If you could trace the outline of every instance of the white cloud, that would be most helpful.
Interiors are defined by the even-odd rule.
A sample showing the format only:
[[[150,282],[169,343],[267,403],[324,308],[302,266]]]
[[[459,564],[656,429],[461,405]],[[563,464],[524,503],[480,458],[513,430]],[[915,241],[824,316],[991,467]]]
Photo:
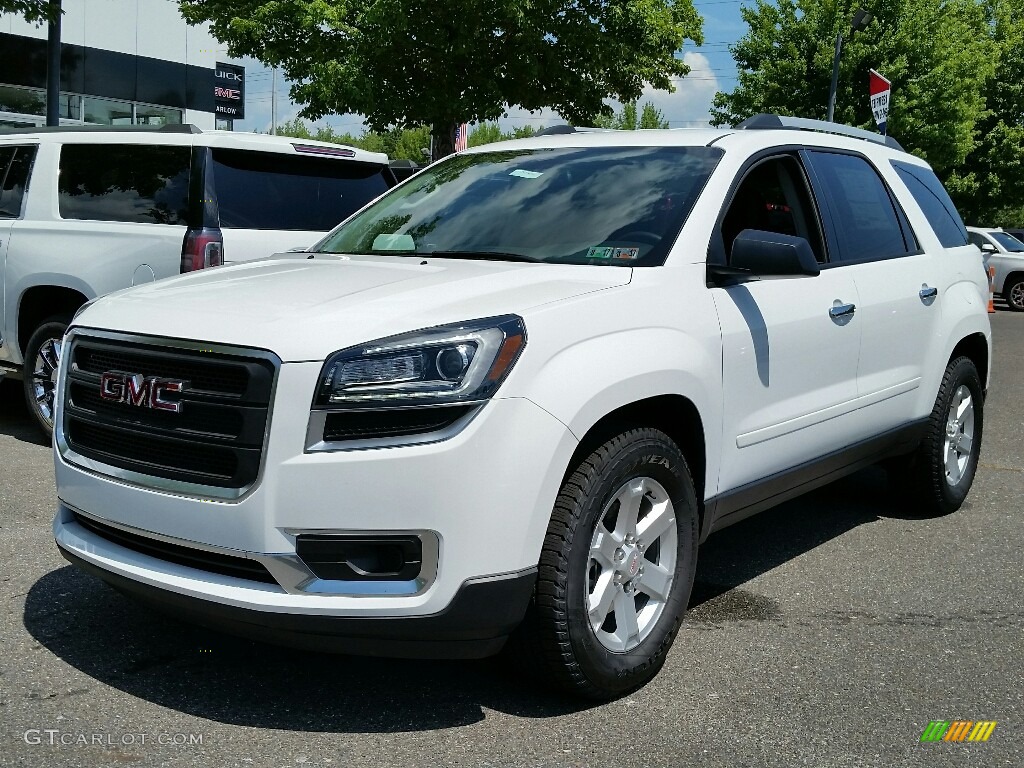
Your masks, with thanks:
[[[687,127],[708,127],[709,113],[714,95],[721,86],[706,57],[701,53],[689,52],[684,54],[683,59],[691,71],[686,77],[673,79],[675,91],[671,93],[647,86],[638,102],[640,106],[649,101],[661,111],[672,128]]]

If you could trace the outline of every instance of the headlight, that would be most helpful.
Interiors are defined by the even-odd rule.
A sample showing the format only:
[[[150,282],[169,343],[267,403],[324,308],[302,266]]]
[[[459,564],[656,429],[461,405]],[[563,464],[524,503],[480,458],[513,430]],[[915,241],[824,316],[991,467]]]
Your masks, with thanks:
[[[328,358],[323,369],[314,402],[316,408],[455,403],[486,399],[495,392],[514,365],[526,343],[526,330],[522,319],[514,314],[427,329],[400,335],[339,351]]]

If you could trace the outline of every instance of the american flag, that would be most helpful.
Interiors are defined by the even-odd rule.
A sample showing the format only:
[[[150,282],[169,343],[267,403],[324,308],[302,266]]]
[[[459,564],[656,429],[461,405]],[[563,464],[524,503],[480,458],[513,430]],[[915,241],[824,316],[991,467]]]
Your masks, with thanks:
[[[457,127],[455,136],[454,149],[457,152],[463,151],[467,149],[468,131],[468,123],[463,123]]]

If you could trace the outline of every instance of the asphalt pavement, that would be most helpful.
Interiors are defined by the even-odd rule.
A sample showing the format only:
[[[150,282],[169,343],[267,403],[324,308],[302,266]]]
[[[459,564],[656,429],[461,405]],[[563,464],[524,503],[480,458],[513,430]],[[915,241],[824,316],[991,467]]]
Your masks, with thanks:
[[[1003,310],[994,315],[995,354],[980,468],[967,504],[956,514],[922,521],[906,514],[890,494],[884,472],[872,468],[716,534],[701,551],[692,607],[661,674],[647,687],[621,700],[593,707],[537,690],[503,658],[476,662],[425,662],[364,659],[285,650],[196,629],[142,608],[60,558],[49,531],[55,503],[50,449],[37,440],[15,382],[0,385],[0,766],[503,766],[640,768],[644,766],[1024,766],[1024,315]],[[920,742],[929,721],[996,721],[996,727],[985,743]]]

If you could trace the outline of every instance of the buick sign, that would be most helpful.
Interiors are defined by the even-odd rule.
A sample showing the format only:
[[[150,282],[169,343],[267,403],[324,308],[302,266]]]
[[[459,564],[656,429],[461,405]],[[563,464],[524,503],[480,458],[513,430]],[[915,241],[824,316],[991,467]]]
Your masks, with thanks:
[[[107,371],[102,374],[100,380],[100,395],[102,399],[161,411],[180,413],[183,405],[180,400],[170,401],[165,396],[170,393],[182,393],[188,386],[188,382],[157,377],[145,377],[141,375],[116,371]]]

